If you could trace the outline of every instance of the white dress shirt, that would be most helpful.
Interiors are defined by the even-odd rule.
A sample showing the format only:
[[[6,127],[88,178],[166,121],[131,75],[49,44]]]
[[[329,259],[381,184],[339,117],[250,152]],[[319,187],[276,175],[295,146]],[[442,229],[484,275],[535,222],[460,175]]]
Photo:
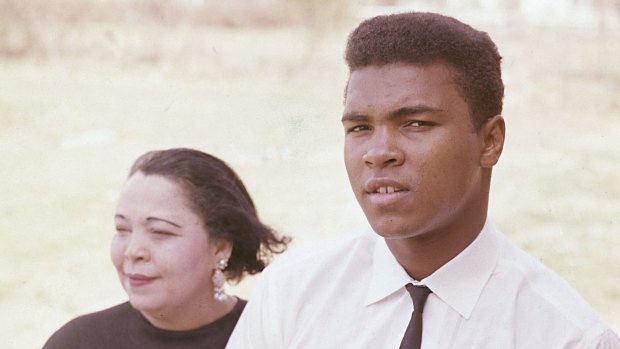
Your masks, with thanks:
[[[372,232],[365,232],[336,240],[327,244],[291,253],[281,257],[265,270],[228,343],[227,349],[364,349],[398,349],[414,308],[411,299],[404,286],[410,282],[416,283],[396,261],[382,238]],[[422,349],[486,348],[491,349],[523,348],[620,349],[620,340],[588,305],[565,281],[510,242],[487,221],[481,233],[466,249],[431,275],[419,282],[433,290],[424,307]]]

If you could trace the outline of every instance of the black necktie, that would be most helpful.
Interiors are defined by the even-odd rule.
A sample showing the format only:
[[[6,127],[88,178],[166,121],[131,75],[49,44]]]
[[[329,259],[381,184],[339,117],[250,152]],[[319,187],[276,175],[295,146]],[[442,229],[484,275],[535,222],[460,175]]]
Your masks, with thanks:
[[[414,309],[406,331],[400,346],[400,349],[421,349],[423,309],[427,298],[431,292],[429,288],[425,286],[415,286],[410,283],[405,286],[413,301]]]

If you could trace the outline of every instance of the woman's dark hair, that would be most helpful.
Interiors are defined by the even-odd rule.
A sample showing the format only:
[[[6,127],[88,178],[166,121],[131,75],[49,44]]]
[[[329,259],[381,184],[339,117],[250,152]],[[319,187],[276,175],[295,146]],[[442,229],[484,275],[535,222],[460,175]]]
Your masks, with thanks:
[[[501,58],[496,46],[487,33],[479,31],[453,18],[433,13],[405,13],[379,16],[365,20],[351,33],[348,39],[345,56],[350,72],[369,66],[380,66],[396,63],[419,65],[442,63],[451,68],[457,88],[469,107],[473,126],[477,131],[488,118],[501,114],[504,89],[500,68]]]
[[[129,177],[138,172],[148,175],[157,175],[165,177],[181,185],[196,213],[201,216],[210,239],[230,241],[232,245],[232,253],[224,272],[228,281],[239,282],[245,274],[255,274],[263,270],[273,254],[283,252],[290,241],[289,237],[279,237],[275,231],[260,221],[254,203],[240,178],[225,162],[213,156],[197,150],[184,148],[147,152],[135,161],[129,173]]]

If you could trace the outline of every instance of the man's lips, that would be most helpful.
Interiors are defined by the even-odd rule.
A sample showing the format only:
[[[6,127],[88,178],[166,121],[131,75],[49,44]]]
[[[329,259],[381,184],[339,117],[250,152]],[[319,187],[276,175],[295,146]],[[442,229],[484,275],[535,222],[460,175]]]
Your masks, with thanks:
[[[367,181],[364,186],[365,195],[373,206],[385,208],[398,203],[402,199],[406,197],[410,192],[407,186],[395,180],[386,178],[374,178]]]
[[[372,178],[364,183],[364,191],[368,194],[389,194],[397,192],[404,192],[409,191],[407,186],[395,180],[387,178]]]
[[[143,286],[149,284],[154,281],[158,277],[149,276],[141,274],[126,273],[126,275],[129,281],[130,285],[134,287]]]

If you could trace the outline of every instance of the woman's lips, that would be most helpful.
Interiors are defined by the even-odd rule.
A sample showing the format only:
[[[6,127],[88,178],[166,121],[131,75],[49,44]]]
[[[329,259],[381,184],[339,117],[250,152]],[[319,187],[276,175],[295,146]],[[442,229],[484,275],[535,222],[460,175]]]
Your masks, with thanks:
[[[129,284],[133,287],[138,287],[147,285],[153,282],[156,278],[157,277],[152,277],[140,274],[126,274],[128,278],[129,282]]]

